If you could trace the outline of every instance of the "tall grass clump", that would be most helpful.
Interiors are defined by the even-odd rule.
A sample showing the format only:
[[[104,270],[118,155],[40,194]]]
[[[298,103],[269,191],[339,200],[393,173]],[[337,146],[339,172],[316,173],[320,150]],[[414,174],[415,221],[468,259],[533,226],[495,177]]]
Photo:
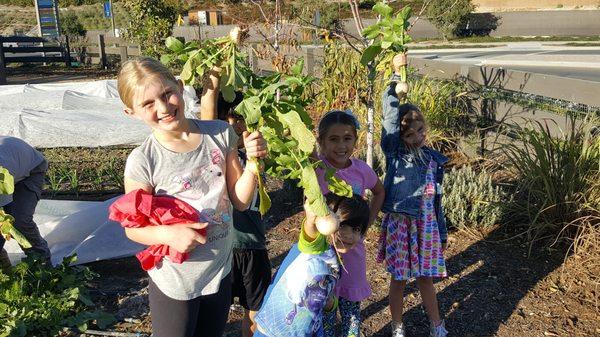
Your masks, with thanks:
[[[514,176],[515,198],[510,209],[514,219],[528,224],[527,233],[531,243],[543,238],[555,237],[558,242],[567,239],[576,241],[582,225],[591,222],[599,226],[598,217],[600,206],[600,194],[598,190],[598,181],[600,181],[600,138],[592,134],[592,129],[597,122],[590,119],[581,121],[569,116],[570,130],[562,131],[557,138],[551,128],[557,126],[547,121],[537,121],[530,123],[531,126],[518,129],[515,134],[516,140],[503,147],[507,168]]]

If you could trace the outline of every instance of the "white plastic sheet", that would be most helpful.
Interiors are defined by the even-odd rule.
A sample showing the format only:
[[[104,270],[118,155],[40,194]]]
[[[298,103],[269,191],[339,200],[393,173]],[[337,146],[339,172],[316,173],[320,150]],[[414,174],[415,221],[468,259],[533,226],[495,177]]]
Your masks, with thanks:
[[[150,129],[142,122],[123,114],[123,106],[118,95],[116,80],[101,80],[102,81],[40,84],[14,85],[0,86],[0,135],[8,135],[21,138],[33,146],[42,148],[53,147],[90,147],[139,144],[149,135]],[[197,97],[193,88],[185,86],[184,95],[187,117],[194,117],[197,109]]]
[[[53,264],[60,263],[65,256],[77,254],[77,264],[81,264],[101,260],[131,256],[145,247],[129,240],[125,235],[123,228],[117,223],[107,219],[108,208],[114,199],[101,202],[50,200],[41,200],[38,205],[34,217],[41,234],[48,242],[52,256]],[[13,265],[25,255],[13,239],[4,244]]]

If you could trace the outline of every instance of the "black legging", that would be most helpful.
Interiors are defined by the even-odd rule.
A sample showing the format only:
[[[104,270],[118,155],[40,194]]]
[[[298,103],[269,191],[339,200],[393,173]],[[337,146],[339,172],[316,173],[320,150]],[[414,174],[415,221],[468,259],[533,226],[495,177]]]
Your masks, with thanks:
[[[228,317],[229,309],[231,301],[231,284],[230,275],[228,275],[220,281],[219,292],[211,295],[202,296],[189,300],[182,301],[173,299],[163,294],[154,283],[150,279],[149,286],[149,291],[150,311],[152,319],[152,325],[153,337],[219,337],[223,335],[224,330]]]

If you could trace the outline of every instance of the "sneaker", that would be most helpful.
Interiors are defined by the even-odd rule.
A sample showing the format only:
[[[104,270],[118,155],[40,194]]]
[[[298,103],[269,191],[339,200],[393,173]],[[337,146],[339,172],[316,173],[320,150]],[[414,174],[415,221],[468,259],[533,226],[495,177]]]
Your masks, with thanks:
[[[392,324],[392,329],[393,327],[392,337],[404,337],[406,336],[405,331],[403,324],[404,323],[395,324],[393,321]]]
[[[432,323],[431,322],[430,329],[430,337],[445,337],[448,335],[448,331],[445,328],[445,324],[444,320],[441,320],[440,325],[436,326]]]

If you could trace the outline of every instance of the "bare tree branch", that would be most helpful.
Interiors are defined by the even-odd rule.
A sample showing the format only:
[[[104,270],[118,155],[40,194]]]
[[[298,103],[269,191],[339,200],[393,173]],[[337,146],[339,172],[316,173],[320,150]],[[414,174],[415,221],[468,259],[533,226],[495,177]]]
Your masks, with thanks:
[[[258,6],[259,9],[266,23],[270,25],[271,23],[264,11],[261,4],[262,1],[258,0],[260,1],[254,0],[250,0],[254,5]]]

